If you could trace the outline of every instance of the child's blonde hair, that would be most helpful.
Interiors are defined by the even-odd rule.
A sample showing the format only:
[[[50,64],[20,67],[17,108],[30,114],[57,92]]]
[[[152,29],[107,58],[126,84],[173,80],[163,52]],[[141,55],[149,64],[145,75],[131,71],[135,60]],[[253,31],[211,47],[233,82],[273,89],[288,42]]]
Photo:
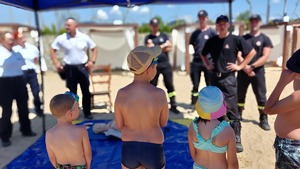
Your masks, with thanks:
[[[66,114],[72,107],[75,101],[73,97],[71,95],[67,94],[58,94],[51,99],[50,104],[50,110],[53,116],[57,117],[58,118]]]

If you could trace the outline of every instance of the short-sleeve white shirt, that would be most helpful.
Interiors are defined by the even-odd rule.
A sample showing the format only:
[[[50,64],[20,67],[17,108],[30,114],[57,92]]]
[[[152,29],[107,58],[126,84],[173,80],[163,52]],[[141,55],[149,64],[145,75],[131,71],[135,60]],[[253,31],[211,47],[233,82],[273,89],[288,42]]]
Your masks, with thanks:
[[[0,60],[0,77],[12,77],[19,76],[23,75],[23,72],[21,68],[25,63],[24,59],[20,53],[19,52],[15,53],[17,52],[7,50],[6,48],[1,45],[0,46],[0,51],[1,55]]]
[[[23,46],[17,45],[13,47],[14,52],[20,52],[23,57],[25,60],[26,65],[22,66],[22,70],[35,69],[36,69],[35,59],[39,57],[39,52],[38,48],[34,45],[30,44],[26,42],[25,41],[25,46],[24,48],[22,47]]]
[[[65,33],[63,34],[58,36],[54,41],[51,46],[54,49],[58,50],[61,48],[65,49],[64,50],[64,56],[63,61],[67,64],[73,65],[78,64],[83,64],[87,62],[88,61],[88,57],[86,53],[87,49],[92,49],[96,47],[96,45],[94,41],[87,35],[80,32],[81,31],[76,30],[76,34],[75,37],[71,37],[69,34]]]

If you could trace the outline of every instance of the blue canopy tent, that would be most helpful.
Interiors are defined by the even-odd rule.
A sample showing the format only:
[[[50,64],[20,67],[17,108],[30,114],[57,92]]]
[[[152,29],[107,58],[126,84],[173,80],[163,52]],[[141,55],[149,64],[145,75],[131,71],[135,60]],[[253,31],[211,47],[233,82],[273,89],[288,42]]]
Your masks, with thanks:
[[[33,11],[35,16],[35,22],[39,37],[40,35],[40,28],[38,12],[43,11],[54,9],[77,8],[101,6],[108,6],[117,5],[127,7],[133,7],[136,5],[141,6],[139,5],[152,4],[165,4],[174,3],[178,4],[195,3],[229,3],[229,13],[230,23],[231,25],[232,11],[232,2],[235,0],[0,0],[0,4],[3,4],[27,10]],[[44,108],[44,83],[43,72],[41,69],[41,87],[42,97],[41,99]],[[43,117],[43,130],[45,133],[45,117]],[[38,40],[37,45],[38,49],[40,49],[40,43]],[[41,65],[41,55],[38,63]]]

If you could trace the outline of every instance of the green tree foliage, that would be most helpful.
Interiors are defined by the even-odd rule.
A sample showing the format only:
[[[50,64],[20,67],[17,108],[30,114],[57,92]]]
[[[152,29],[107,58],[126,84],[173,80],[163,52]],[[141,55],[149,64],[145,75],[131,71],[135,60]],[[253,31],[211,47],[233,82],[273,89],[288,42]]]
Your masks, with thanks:
[[[249,18],[251,14],[252,13],[248,10],[246,11],[245,11],[241,13],[236,17],[235,21],[237,22],[241,22],[245,24],[246,25],[246,29],[249,30]]]
[[[51,35],[52,33],[52,31],[50,30],[51,29],[46,26],[42,28],[41,33],[43,35]]]
[[[41,30],[41,34],[44,35],[57,35],[61,34],[65,32],[65,28],[63,28],[59,30],[58,31],[55,25],[56,24],[52,24],[51,27],[52,28],[50,28],[46,26],[44,26]]]
[[[160,32],[171,33],[174,28],[180,25],[182,25],[186,23],[184,20],[176,20],[172,22],[168,23],[164,23],[161,17],[160,16],[156,16],[157,20],[158,18],[159,26],[159,30]],[[138,31],[140,33],[149,33],[151,30],[148,23],[147,24],[143,24],[139,26]]]

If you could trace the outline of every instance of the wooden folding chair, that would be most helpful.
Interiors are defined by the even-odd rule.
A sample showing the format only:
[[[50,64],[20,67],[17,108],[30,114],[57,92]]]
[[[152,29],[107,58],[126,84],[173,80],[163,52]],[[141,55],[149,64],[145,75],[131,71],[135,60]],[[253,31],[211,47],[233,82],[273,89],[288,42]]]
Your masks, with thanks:
[[[100,96],[107,95],[108,97],[108,101],[109,105],[106,104],[108,102],[105,102],[105,105],[108,107],[110,112],[112,112],[112,107],[111,94],[111,66],[110,64],[108,65],[96,65],[90,70],[90,74],[91,82],[93,90],[91,93],[91,108],[94,109],[95,107],[95,96]]]

